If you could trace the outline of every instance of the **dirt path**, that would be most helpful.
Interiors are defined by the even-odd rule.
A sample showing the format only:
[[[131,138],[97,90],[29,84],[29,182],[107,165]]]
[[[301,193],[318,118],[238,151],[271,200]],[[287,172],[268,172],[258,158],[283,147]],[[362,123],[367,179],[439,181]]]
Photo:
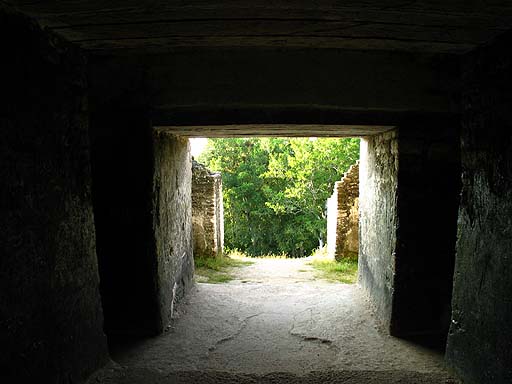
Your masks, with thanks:
[[[277,259],[267,258],[265,259],[251,259],[255,264],[241,268],[234,269],[233,272],[235,279],[231,284],[247,283],[247,282],[273,285],[292,284],[310,282],[316,281],[315,270],[308,263],[311,258],[291,259]]]
[[[180,307],[180,314],[170,331],[162,336],[114,351],[114,358],[120,366],[111,377],[98,380],[107,383],[277,383],[450,383],[455,382],[446,370],[442,356],[432,351],[386,335],[380,332],[359,289],[355,286],[315,280],[313,270],[301,260],[264,259],[236,271],[236,280],[226,284],[198,284]]]

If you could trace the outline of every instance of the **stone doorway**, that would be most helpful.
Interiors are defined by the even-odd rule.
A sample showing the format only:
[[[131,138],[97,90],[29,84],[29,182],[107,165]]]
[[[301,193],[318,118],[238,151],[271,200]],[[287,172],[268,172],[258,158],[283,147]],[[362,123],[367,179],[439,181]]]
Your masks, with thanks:
[[[411,134],[401,130],[394,130],[387,128],[368,136],[369,128],[365,128],[365,154],[360,165],[366,192],[360,196],[361,216],[361,227],[362,249],[360,265],[361,270],[359,280],[360,289],[354,287],[345,289],[346,294],[355,297],[353,304],[359,308],[346,309],[350,311],[369,311],[360,315],[366,319],[373,318],[367,321],[373,329],[380,328],[381,332],[377,332],[374,341],[378,339],[377,344],[386,343],[388,331],[393,335],[406,336],[420,334],[432,334],[438,331],[428,326],[439,323],[438,311],[432,317],[433,321],[421,323],[417,329],[413,327],[407,328],[400,324],[414,324],[411,319],[411,311],[400,301],[408,297],[406,288],[423,290],[434,302],[435,306],[423,297],[417,301],[423,306],[422,310],[431,313],[433,308],[440,303],[439,291],[429,289],[427,280],[413,281],[409,279],[407,284],[403,285],[406,280],[406,274],[421,272],[426,262],[422,253],[419,259],[410,252],[407,257],[397,258],[398,253],[405,255],[404,251],[409,246],[417,244],[423,233],[415,237],[414,233],[405,231],[396,225],[397,221],[412,217],[404,215],[411,210],[400,211],[408,204],[412,204],[409,199],[400,194],[400,190],[407,190],[415,197],[420,185],[407,180],[408,172],[414,172],[411,164],[422,172],[430,177],[442,162],[446,163],[448,154],[442,150],[446,145],[447,141],[452,140],[452,135],[437,141],[427,137],[418,137],[413,129]],[[113,347],[114,356],[119,356],[119,361],[123,361],[136,371],[140,369],[161,370],[169,375],[182,375],[174,371],[174,362],[160,359],[160,363],[173,368],[167,371],[163,368],[156,368],[156,364],[142,367],[128,356],[133,353],[141,361],[146,361],[145,354],[149,356],[162,348],[169,353],[176,347],[169,334],[156,341],[143,341],[134,350],[124,343],[119,344],[121,348]],[[325,321],[326,328],[318,329],[314,328],[315,321],[311,321],[314,336],[304,333],[302,339],[290,334],[290,337],[299,343],[292,348],[315,350],[322,356],[327,353],[331,358],[338,355],[330,354],[343,344],[337,337],[343,338],[348,335],[341,333],[323,338],[315,333],[328,335],[331,329]],[[196,303],[210,302],[223,307],[213,296],[218,288],[204,287],[200,286],[188,296],[182,310],[187,313],[193,313],[200,318],[211,318],[213,314],[207,311],[203,313]],[[405,365],[398,369],[395,376],[389,380],[394,380],[402,374],[407,375],[411,374],[415,377],[425,377],[426,383],[433,378],[428,374],[441,375],[447,375],[443,367],[438,370],[432,368],[429,364],[438,364],[440,355],[432,354],[430,350],[417,346],[409,350],[405,346],[402,351],[404,356],[410,353],[417,353],[422,356],[428,355],[432,357],[425,371],[409,371]],[[244,312],[243,303],[235,300],[225,307],[226,311],[224,315],[219,315],[224,323],[230,323],[224,316],[231,317],[233,324],[238,324],[237,329],[247,327],[246,323],[259,321],[266,316],[250,312],[244,317],[234,318],[233,313]],[[159,137],[171,137],[170,141],[177,140],[183,141],[182,137],[190,137],[193,127],[181,127],[179,131],[176,127],[160,127],[155,130],[155,134]],[[194,329],[181,328],[180,320],[187,324],[193,323],[193,318],[184,316],[173,323],[178,333],[171,333],[184,345],[188,344],[181,339],[187,335],[192,341],[192,336],[197,331],[199,335],[205,332]],[[289,280],[285,288],[278,284],[272,287],[268,296],[261,298],[271,304],[276,297],[279,303],[289,298],[279,296],[281,291],[286,292],[298,287],[297,283],[291,284]],[[427,200],[441,191],[445,194],[448,189],[448,195],[453,196],[454,186],[442,182],[423,194],[413,204]],[[285,324],[278,328],[282,330],[294,327],[295,319],[303,315],[298,313],[291,311],[285,315]],[[452,283],[449,268],[440,268],[441,275],[431,276],[434,280],[441,281],[445,284]],[[226,287],[228,289],[250,290],[245,294],[255,302],[257,298],[251,297],[251,284],[240,282],[238,288]],[[244,375],[251,375],[255,373],[249,370],[233,371],[226,374],[241,375],[238,379],[243,380]],[[456,160],[449,160],[450,167],[444,167],[444,172],[457,172]],[[442,245],[444,255],[454,254],[447,251],[450,240],[455,242],[455,233],[453,239],[445,241]],[[344,307],[342,303],[338,302],[339,298],[331,297],[330,302],[333,308]],[[396,345],[407,346],[407,343],[392,339],[390,348],[403,348]],[[221,332],[222,336],[219,340],[229,339],[219,343],[227,346],[232,337]],[[296,367],[287,371],[292,376],[302,373],[294,370],[301,364],[297,362],[290,365]],[[343,367],[348,368],[335,359],[328,360],[332,367]],[[267,334],[260,329],[257,333],[253,334],[250,338],[263,338]],[[311,287],[311,283],[306,283],[301,289],[305,289],[303,297],[309,295],[308,291]],[[182,351],[179,355],[188,356],[195,362],[194,354],[198,351],[189,353]],[[382,368],[380,363],[370,368],[374,374]],[[231,361],[232,357],[216,357],[217,361]],[[457,209],[452,196],[449,204],[451,210]],[[279,127],[266,126],[262,131],[275,129],[279,131]],[[230,294],[219,292],[220,297],[228,298]],[[313,302],[320,300],[319,296],[311,295]],[[329,320],[333,325],[339,320],[335,317]],[[318,134],[318,131],[311,131],[309,126],[305,132]],[[443,299],[443,303],[449,302],[449,297],[445,295]],[[196,372],[182,374],[194,376],[200,373]],[[362,325],[356,322],[349,327],[357,328],[355,324]],[[221,365],[212,365],[216,371]],[[450,228],[454,229],[454,223],[450,221]],[[317,292],[322,292],[322,288],[316,287]],[[259,301],[259,305],[265,307],[265,303]],[[227,134],[221,129],[219,135]],[[432,220],[426,215],[428,224]],[[408,232],[408,239],[402,236]],[[396,290],[390,290],[396,283]],[[302,307],[298,304],[294,305],[297,309]],[[329,297],[329,289],[324,294]],[[198,352],[200,356],[204,359],[202,352]],[[249,129],[239,126],[237,129]],[[207,365],[200,366],[208,370]],[[337,327],[334,332],[341,332]],[[310,306],[316,303],[308,302]],[[411,266],[407,273],[407,266]],[[350,354],[349,349],[344,352]],[[300,129],[294,126],[295,131]],[[350,364],[347,359],[344,363]],[[206,345],[212,344],[205,341]],[[218,341],[213,341],[214,346]],[[336,313],[336,309],[330,311]],[[245,321],[246,316],[250,317]],[[302,308],[307,312],[307,308]]]

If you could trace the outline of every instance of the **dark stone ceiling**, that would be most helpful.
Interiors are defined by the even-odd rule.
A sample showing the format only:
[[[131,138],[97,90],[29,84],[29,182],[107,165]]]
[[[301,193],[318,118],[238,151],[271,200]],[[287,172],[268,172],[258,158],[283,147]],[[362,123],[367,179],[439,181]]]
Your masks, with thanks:
[[[253,137],[257,136],[268,137],[364,137],[385,132],[394,128],[393,126],[380,126],[374,125],[370,126],[354,125],[322,125],[274,124],[270,125],[258,124],[247,125],[202,126],[157,126],[156,130],[180,136],[191,137],[242,137],[246,136]]]
[[[85,0],[47,1],[14,1],[7,2],[21,11],[34,17],[44,26],[89,50],[104,52],[129,52],[133,53],[166,52],[182,47],[270,47],[335,48],[365,50],[385,50],[440,53],[464,53],[488,41],[512,26],[512,0],[421,0],[417,1],[397,0],[348,0],[344,1],[322,0],[315,1],[307,0],[225,0],[214,2],[210,0],[166,1],[115,0],[111,1]]]

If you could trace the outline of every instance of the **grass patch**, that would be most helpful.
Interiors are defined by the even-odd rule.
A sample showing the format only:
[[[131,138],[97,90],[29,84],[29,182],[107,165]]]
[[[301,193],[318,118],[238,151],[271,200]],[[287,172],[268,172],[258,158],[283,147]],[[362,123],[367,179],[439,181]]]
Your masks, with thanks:
[[[254,256],[250,256],[243,252],[238,250],[239,249],[233,249],[235,250],[231,250],[227,253],[229,257],[236,259],[248,260],[253,259],[286,259],[290,258],[287,254],[283,253],[279,254],[267,254]]]
[[[357,280],[357,276],[358,262],[356,258],[352,258],[340,261],[331,260],[319,258],[313,258],[308,264],[312,266],[317,272],[317,277],[330,281],[351,284],[355,283]]]
[[[196,280],[199,282],[212,283],[214,284],[219,283],[225,283],[233,280],[232,269],[234,268],[241,267],[253,264],[253,262],[245,260],[232,258],[225,256],[226,257],[212,258],[194,258]]]

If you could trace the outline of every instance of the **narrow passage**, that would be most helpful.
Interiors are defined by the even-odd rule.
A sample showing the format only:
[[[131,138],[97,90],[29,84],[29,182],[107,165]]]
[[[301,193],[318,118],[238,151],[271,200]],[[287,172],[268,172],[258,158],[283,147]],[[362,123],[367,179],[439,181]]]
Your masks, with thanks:
[[[225,284],[198,284],[180,307],[173,325],[165,335],[113,351],[113,359],[120,365],[111,372],[111,376],[98,379],[106,383],[268,383],[455,383],[445,366],[442,356],[438,353],[387,335],[380,331],[359,288],[355,285],[328,282],[315,278],[315,271],[307,264],[309,259],[255,259],[255,264],[236,269],[235,280]]]

